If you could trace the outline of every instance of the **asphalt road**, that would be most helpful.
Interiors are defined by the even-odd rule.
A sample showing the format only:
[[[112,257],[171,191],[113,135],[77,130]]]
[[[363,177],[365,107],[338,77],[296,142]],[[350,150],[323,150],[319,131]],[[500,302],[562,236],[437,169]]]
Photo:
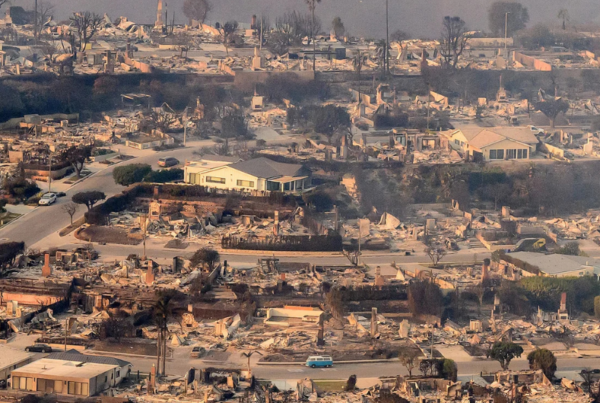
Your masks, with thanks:
[[[385,376],[408,375],[406,370],[398,361],[386,363],[344,364],[334,364],[333,368],[315,369],[306,367],[302,365],[257,365],[254,361],[251,368],[256,377],[267,379],[299,379],[305,377],[310,377],[314,379],[346,379],[351,375],[356,375],[360,378],[373,378]],[[167,361],[167,374],[172,375],[183,375],[192,367],[198,368],[216,367],[214,368],[246,369],[246,365],[242,363],[225,363],[205,362],[201,360],[176,358]],[[502,370],[498,362],[490,360],[476,360],[478,361],[457,362],[459,376],[477,376],[484,372],[490,372]],[[598,364],[598,358],[558,358],[557,363],[558,371],[578,371],[585,368],[596,368]],[[148,372],[157,360],[149,358],[120,357],[123,359],[133,363],[135,371]],[[529,368],[527,359],[514,359],[509,366],[513,370],[525,370]],[[415,369],[412,374],[419,373]]]
[[[121,164],[116,164],[96,173],[70,188],[67,192],[67,196],[59,199],[54,205],[38,208],[0,230],[0,239],[7,239],[13,241],[24,241],[28,247],[69,225],[70,217],[61,209],[63,204],[69,202],[73,194],[84,191],[98,190],[104,192],[108,198],[124,190],[122,186],[115,184],[112,175],[113,169]],[[193,147],[154,153],[123,162],[127,164],[134,163],[144,163],[152,165],[154,169],[158,169],[156,164],[159,157],[165,155],[174,156],[182,162],[186,159],[190,160],[194,157],[193,152],[204,146],[212,144],[211,140],[204,142],[196,142]],[[85,211],[85,207],[81,205],[74,219],[81,217]],[[122,153],[127,154],[129,149],[123,149]]]

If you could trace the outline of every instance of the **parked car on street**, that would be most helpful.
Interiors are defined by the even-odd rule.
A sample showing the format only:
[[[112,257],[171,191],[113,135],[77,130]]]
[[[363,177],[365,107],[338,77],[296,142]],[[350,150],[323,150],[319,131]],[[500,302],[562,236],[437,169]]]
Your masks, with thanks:
[[[323,367],[330,367],[333,365],[333,361],[331,357],[329,356],[309,356],[307,360],[305,365],[312,368]]]
[[[38,203],[40,206],[49,205],[50,205],[56,202],[57,198],[57,195],[54,193],[45,193],[40,199]]]
[[[31,352],[50,353],[52,352],[52,348],[49,346],[45,344],[34,344],[34,345],[26,347],[24,351]]]
[[[163,157],[159,159],[158,164],[161,167],[170,167],[175,166],[179,164],[179,162],[176,158],[172,157]]]
[[[190,354],[190,358],[194,358],[195,359],[199,358],[205,353],[205,349],[202,347],[198,346],[194,346]]]

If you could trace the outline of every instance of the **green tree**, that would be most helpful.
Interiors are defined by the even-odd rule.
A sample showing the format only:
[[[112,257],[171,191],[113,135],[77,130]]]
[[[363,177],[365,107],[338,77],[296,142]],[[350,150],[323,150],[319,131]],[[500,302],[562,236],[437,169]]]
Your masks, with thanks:
[[[159,183],[164,183],[171,182],[184,179],[184,173],[183,169],[177,168],[170,169],[164,169],[156,171],[152,171],[147,174],[144,178],[144,182]]]
[[[517,2],[498,1],[493,3],[488,12],[488,19],[490,31],[497,37],[505,37],[505,23],[507,17],[508,25],[507,36],[512,37],[515,32],[525,28],[527,23],[529,22],[529,16],[528,9],[521,4]],[[508,17],[506,16],[508,12]]]
[[[307,193],[302,196],[303,201],[308,205],[314,207],[317,212],[325,212],[330,211],[333,207],[333,201],[330,195],[322,191]]]
[[[444,378],[453,382],[456,382],[457,378],[457,372],[458,374],[457,366],[454,360],[448,359],[444,359],[442,365],[442,375]]]
[[[414,281],[409,284],[408,291],[408,303],[410,312],[413,316],[422,315],[433,315],[438,316],[441,314],[443,306],[443,296],[439,287],[431,281],[424,280],[422,281]]]
[[[152,170],[151,166],[147,164],[131,164],[117,167],[113,170],[113,176],[115,183],[124,186],[129,186],[135,183],[142,182],[146,176],[150,174]]]
[[[569,110],[570,106],[569,102],[560,98],[555,100],[548,100],[536,103],[535,108],[542,112],[545,116],[549,118],[551,122],[551,128],[554,128],[556,119],[560,113],[565,113]]]
[[[511,342],[501,342],[499,341],[494,343],[489,353],[489,357],[499,362],[503,370],[508,370],[510,362],[515,358],[521,357],[524,349],[520,346]]]
[[[241,138],[248,137],[249,134],[248,127],[245,117],[241,113],[237,112],[233,112],[223,117],[221,124],[222,124],[222,137],[227,139],[230,138]]]
[[[557,361],[553,353],[546,349],[538,349],[532,352],[526,357],[529,363],[530,369],[535,370],[542,370],[547,378],[550,380],[552,380],[557,369]]]
[[[62,161],[70,163],[75,170],[78,178],[80,177],[86,161],[91,155],[92,150],[92,146],[72,146],[66,150],[61,156]]]
[[[79,204],[85,205],[89,212],[93,208],[95,204],[101,200],[105,200],[106,196],[103,192],[97,191],[88,191],[84,192],[79,192],[72,196],[72,202]]]
[[[13,264],[16,257],[24,252],[25,245],[24,242],[8,242],[0,244],[0,265]]]
[[[350,392],[350,391],[354,391],[356,386],[357,380],[357,376],[355,375],[351,375],[348,379],[345,386],[344,390]]]
[[[594,311],[596,318],[600,319],[600,296],[596,296],[594,299]]]
[[[203,248],[196,251],[190,259],[190,265],[193,267],[206,266],[211,273],[220,261],[220,256],[218,252],[212,249],[207,248]]]

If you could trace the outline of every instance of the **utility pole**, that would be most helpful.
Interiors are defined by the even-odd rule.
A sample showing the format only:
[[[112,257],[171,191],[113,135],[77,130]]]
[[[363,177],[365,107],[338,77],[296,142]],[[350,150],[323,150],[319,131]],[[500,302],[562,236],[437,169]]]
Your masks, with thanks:
[[[385,52],[386,62],[386,74],[388,75],[390,74],[389,55],[389,50],[390,46],[389,39],[389,0],[386,0],[386,48]]]
[[[38,0],[35,0],[34,5],[34,40],[37,45],[39,28],[38,13]]]
[[[507,32],[508,28],[508,16],[510,13],[508,12],[506,13],[505,14],[505,58],[505,69],[508,69],[508,59],[507,40],[508,36]]]
[[[264,23],[264,16],[265,15],[261,16],[261,25],[259,39],[260,39],[259,50],[260,53],[258,54],[262,54],[263,37]]]
[[[184,143],[184,147],[186,147],[187,130],[188,128],[189,120],[187,117],[187,112],[189,107],[186,107],[183,114],[182,118],[184,126],[184,137],[183,141]]]
[[[51,192],[52,174],[52,155],[50,152],[49,159],[49,166],[48,185],[48,190],[49,194]]]
[[[316,1],[318,0],[309,0],[311,1],[310,6],[312,14],[312,21],[311,34],[313,42],[313,71],[315,75],[316,73],[316,44],[315,23],[315,15]]]
[[[360,268],[361,245],[362,233],[362,231],[360,227],[360,223],[359,225],[359,233],[358,246],[358,250],[357,263]]]
[[[140,226],[142,231],[143,237],[143,260],[147,259],[146,258],[146,241],[147,233],[148,215],[143,213],[140,217]]]

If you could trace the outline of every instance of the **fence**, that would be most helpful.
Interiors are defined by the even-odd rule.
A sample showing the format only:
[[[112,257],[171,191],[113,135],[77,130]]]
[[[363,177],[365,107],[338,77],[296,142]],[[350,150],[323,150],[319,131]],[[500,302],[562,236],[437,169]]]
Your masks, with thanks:
[[[342,237],[338,235],[313,235],[311,236],[300,236],[256,237],[240,238],[242,237],[222,237],[222,249],[228,249],[256,250],[271,251],[314,251],[321,252],[342,251]]]

